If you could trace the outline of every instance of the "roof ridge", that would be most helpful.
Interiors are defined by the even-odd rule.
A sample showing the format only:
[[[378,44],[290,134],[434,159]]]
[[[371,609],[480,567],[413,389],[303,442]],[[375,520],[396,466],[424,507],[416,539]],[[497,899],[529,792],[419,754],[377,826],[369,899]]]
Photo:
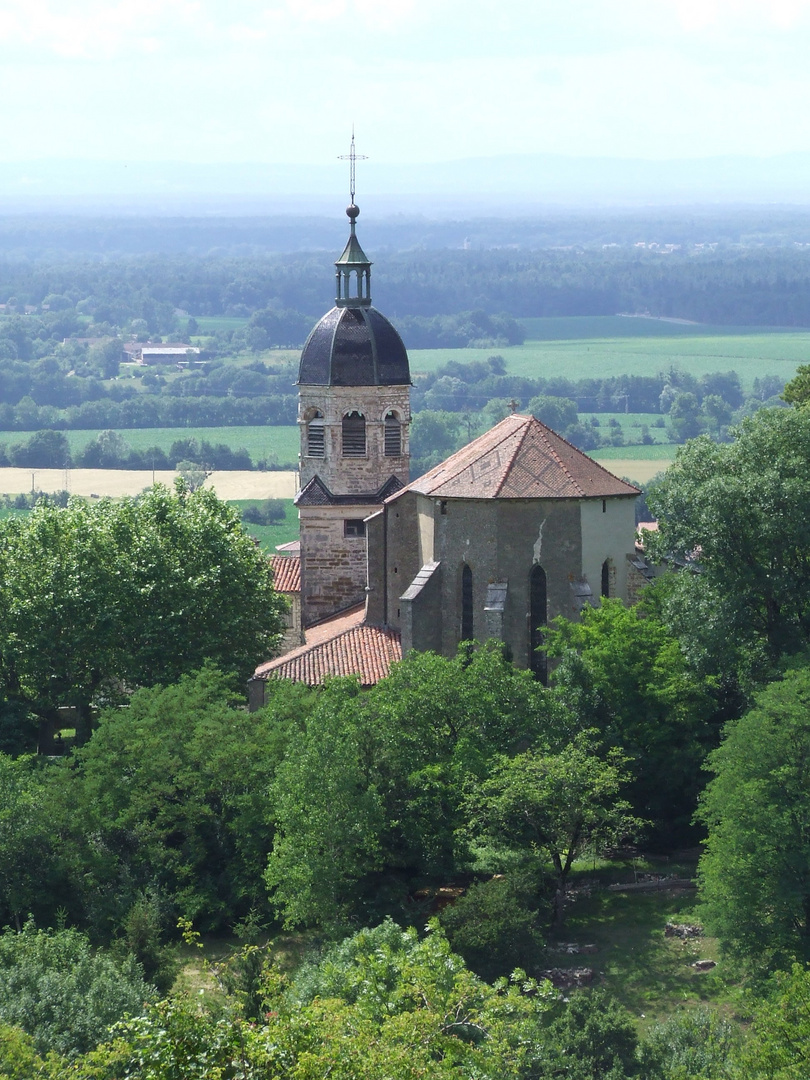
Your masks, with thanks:
[[[524,442],[531,428],[531,417],[524,414],[512,414],[511,415],[518,416],[522,419],[526,418],[528,422],[524,425],[522,433],[519,434],[519,439],[518,444],[513,454],[509,467],[505,470],[495,491],[495,497],[499,496],[510,475],[512,465],[523,447]]]
[[[586,459],[599,470],[611,478],[622,480],[622,478],[618,477],[608,469],[584,451],[577,447],[558,432],[539,421],[536,421],[553,434],[576,453]],[[640,493],[641,489],[627,481],[623,481]],[[583,492],[583,497],[587,497],[587,493]],[[565,467],[560,460],[561,467]]]
[[[476,439],[455,451],[449,458],[430,469],[424,476],[428,476],[437,469],[445,465],[455,457],[459,456],[471,447],[477,442],[484,439],[487,435],[491,435],[497,428],[507,420],[519,415],[520,414],[511,414],[493,428],[479,436]],[[470,467],[470,460],[457,464],[457,471],[448,474],[442,477],[443,484],[453,479]],[[514,436],[518,428],[514,427],[501,437],[488,449],[489,453],[509,438]],[[528,418],[520,415],[519,420],[528,420]],[[414,483],[423,477],[419,477],[410,483]]]
[[[585,497],[586,493],[581,485],[573,476],[548,437],[548,432],[552,433],[583,457],[588,457],[583,452],[570,443],[562,436],[542,422],[534,418],[541,429],[541,433],[548,447],[550,452],[570,482],[579,493],[581,497]]]

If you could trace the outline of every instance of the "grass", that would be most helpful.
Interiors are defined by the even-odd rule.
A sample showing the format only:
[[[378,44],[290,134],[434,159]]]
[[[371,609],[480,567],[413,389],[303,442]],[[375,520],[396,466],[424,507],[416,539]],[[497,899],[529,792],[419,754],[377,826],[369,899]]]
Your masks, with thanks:
[[[590,894],[578,897],[570,907],[562,937],[565,941],[597,945],[598,952],[592,956],[551,954],[550,963],[559,967],[591,966],[595,972],[594,985],[604,985],[637,1018],[648,1023],[664,1019],[679,1009],[703,1004],[724,1007],[731,1005],[736,997],[736,979],[724,968],[715,938],[705,937],[682,940],[664,936],[666,922],[700,922],[695,916],[696,894],[694,890],[663,889],[649,893],[625,893],[594,887]],[[572,885],[607,878],[623,881],[633,881],[632,866],[614,862],[611,867],[595,874],[582,868],[575,875]],[[695,876],[695,858],[687,857],[681,865],[649,861],[637,868],[664,875]],[[711,971],[700,973],[690,966],[698,959],[715,960],[719,965]]]
[[[156,446],[168,452],[173,442],[180,439],[191,438],[212,443],[225,443],[234,450],[242,448],[247,449],[254,463],[263,458],[278,464],[289,464],[295,469],[299,450],[299,434],[297,426],[194,427],[118,429],[118,433],[133,450],[143,450]],[[97,437],[101,429],[64,430],[73,456],[83,450],[86,445]],[[12,432],[0,432],[0,443],[8,444],[27,440],[33,432],[16,431]]]
[[[653,375],[672,366],[698,377],[712,372],[736,370],[745,389],[751,390],[755,378],[770,374],[786,381],[792,377],[798,365],[810,359],[810,331],[754,328],[690,326],[639,319],[581,317],[568,319],[524,320],[532,336],[523,345],[501,348],[437,350],[412,350],[410,356],[412,373],[432,371],[451,360],[466,362],[485,359],[495,353],[503,356],[510,374],[528,377],[604,378],[626,374]],[[626,331],[621,337],[616,332],[619,326]]]
[[[673,461],[680,444],[672,443],[660,443],[651,445],[631,445],[615,447],[602,447],[589,452],[589,456],[602,460],[623,460],[650,461],[662,463],[662,466]]]
[[[299,538],[299,527],[298,514],[292,499],[281,500],[285,507],[285,517],[283,521],[272,525],[264,525],[244,524],[245,530],[258,539],[263,550],[273,554],[277,545],[284,544]],[[235,500],[228,503],[241,512],[249,506],[261,505],[263,500]]]

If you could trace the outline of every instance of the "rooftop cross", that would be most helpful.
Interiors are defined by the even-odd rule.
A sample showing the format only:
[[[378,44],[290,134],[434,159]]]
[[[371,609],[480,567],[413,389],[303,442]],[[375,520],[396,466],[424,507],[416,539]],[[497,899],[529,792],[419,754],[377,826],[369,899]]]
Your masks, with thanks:
[[[367,155],[357,154],[355,150],[355,136],[353,127],[352,132],[351,144],[349,154],[338,156],[340,160],[350,160],[350,187],[351,205],[355,205],[355,166],[357,160],[367,160]]]

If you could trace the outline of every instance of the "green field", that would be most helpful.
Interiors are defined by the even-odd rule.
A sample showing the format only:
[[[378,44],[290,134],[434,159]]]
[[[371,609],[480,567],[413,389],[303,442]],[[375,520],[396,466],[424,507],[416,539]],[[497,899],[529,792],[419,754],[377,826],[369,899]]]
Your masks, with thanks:
[[[197,316],[195,318],[201,335],[210,334],[220,330],[235,330],[247,325],[249,319],[245,317],[207,316]]]
[[[655,427],[655,422],[666,418],[656,413],[595,413],[579,412],[579,422],[589,426],[594,418],[599,422],[595,429],[600,436],[605,436],[616,430],[620,429],[625,439],[638,444],[642,436],[641,428],[646,426],[649,434],[656,444],[666,442],[669,437],[665,426]]]
[[[567,319],[523,320],[532,337],[522,345],[502,348],[413,350],[409,353],[413,373],[432,371],[452,360],[460,362],[483,360],[494,353],[503,356],[510,374],[536,378],[604,378],[628,374],[651,375],[674,366],[698,377],[711,372],[736,370],[745,389],[751,390],[755,378],[768,374],[786,381],[792,377],[798,364],[810,362],[810,331],[752,328],[691,326],[638,319],[581,317]],[[626,330],[623,336],[616,335],[619,328]],[[565,331],[567,338],[558,337]]]
[[[284,499],[285,519],[277,524],[266,526],[250,524],[244,524],[245,530],[260,541],[261,548],[271,554],[275,553],[276,546],[290,542],[299,538],[298,512],[292,499]],[[229,504],[240,513],[249,506],[261,505],[264,500],[229,500]],[[11,508],[0,507],[0,520],[27,515],[31,511]]]
[[[663,443],[654,445],[641,445],[617,447],[603,447],[589,452],[589,456],[598,459],[608,460],[628,459],[632,460],[661,462],[665,464],[673,461],[679,448],[679,444],[671,443]]]
[[[275,553],[276,546],[299,539],[299,529],[298,512],[295,507],[292,499],[282,500],[285,507],[285,520],[276,524],[267,526],[251,524],[244,524],[245,530],[260,541],[261,548],[271,554]],[[261,505],[261,500],[239,500],[228,502],[233,507],[238,509],[240,513],[249,506]]]
[[[254,463],[263,458],[280,465],[288,464],[295,469],[299,450],[299,434],[297,426],[241,426],[237,427],[198,427],[119,429],[119,433],[132,449],[143,450],[155,446],[167,451],[177,439],[191,438],[212,443],[224,443],[233,449],[246,448]],[[100,429],[65,430],[72,455],[78,453],[100,433]],[[0,432],[0,445],[26,441],[33,432],[15,431],[11,432]]]

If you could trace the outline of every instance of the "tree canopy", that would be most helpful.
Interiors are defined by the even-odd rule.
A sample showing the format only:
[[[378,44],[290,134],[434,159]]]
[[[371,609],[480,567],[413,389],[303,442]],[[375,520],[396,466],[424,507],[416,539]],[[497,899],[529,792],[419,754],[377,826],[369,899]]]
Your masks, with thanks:
[[[709,766],[714,775],[702,798],[699,815],[709,831],[706,848],[700,864],[701,898],[705,922],[729,953],[762,966],[770,963],[779,966],[792,959],[810,961],[810,667],[791,671],[759,694],[754,708],[728,726],[724,743],[710,755]]]
[[[764,409],[742,423],[732,444],[718,445],[704,435],[685,445],[648,500],[659,521],[659,533],[647,538],[652,556],[674,560],[689,571],[672,576],[665,612],[692,664],[720,670],[731,665],[762,674],[780,654],[805,647],[810,637],[810,410]]]
[[[64,510],[40,500],[31,515],[0,521],[0,689],[9,701],[21,703],[40,718],[52,718],[59,706],[74,705],[83,710],[100,697],[115,701],[123,689],[169,682],[211,660],[227,671],[244,676],[272,649],[279,632],[284,601],[274,592],[270,564],[242,529],[238,515],[208,489],[191,493],[180,483],[174,492],[158,485],[137,498],[91,502],[73,498]]]

